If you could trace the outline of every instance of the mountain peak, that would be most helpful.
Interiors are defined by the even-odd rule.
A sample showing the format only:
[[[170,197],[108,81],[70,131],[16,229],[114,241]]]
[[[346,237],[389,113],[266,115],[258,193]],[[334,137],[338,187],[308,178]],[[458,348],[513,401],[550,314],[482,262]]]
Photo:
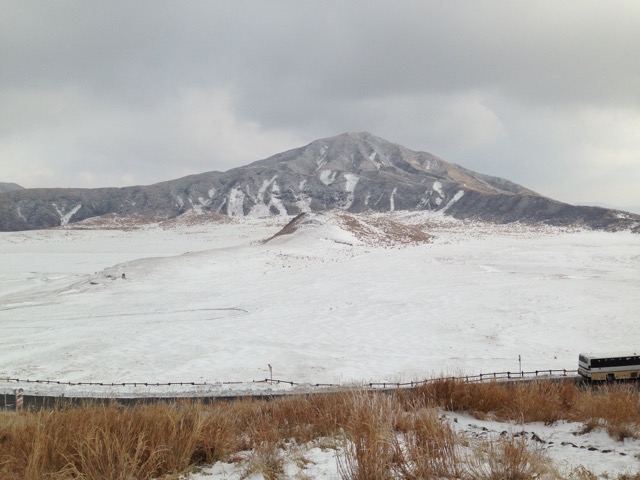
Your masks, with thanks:
[[[296,215],[306,212],[338,210],[354,213],[366,211],[430,210],[457,217],[504,223],[516,221],[527,223],[541,222],[553,225],[582,225],[610,230],[636,228],[640,223],[640,216],[593,207],[576,207],[551,200],[508,180],[481,174],[447,162],[429,153],[414,151],[366,132],[346,132],[225,172],[210,172],[148,186],[105,189],[34,189],[3,192],[0,204],[0,231],[54,227],[105,215],[115,215],[156,221],[174,218],[186,213],[215,216],[224,215],[235,217],[277,215]]]

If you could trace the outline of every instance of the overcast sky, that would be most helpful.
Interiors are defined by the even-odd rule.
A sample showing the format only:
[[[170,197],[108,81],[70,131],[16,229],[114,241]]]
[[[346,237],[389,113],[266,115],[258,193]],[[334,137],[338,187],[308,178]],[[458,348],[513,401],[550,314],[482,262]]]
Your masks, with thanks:
[[[147,184],[213,170],[223,171],[345,131],[366,131],[412,149],[426,151],[476,171],[506,178],[550,197],[573,204],[608,205],[640,212],[640,1],[428,1],[322,0],[136,1],[0,0],[0,182],[14,182],[26,187],[93,187]]]

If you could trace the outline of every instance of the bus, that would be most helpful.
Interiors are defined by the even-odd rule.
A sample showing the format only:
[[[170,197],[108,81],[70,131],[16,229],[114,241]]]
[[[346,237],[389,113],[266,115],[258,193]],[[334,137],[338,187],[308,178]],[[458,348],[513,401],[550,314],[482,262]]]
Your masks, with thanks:
[[[640,355],[636,352],[619,352],[608,354],[589,354],[583,353],[579,354],[579,364],[578,373],[583,377],[591,381],[611,381],[623,379],[638,379],[640,376]]]

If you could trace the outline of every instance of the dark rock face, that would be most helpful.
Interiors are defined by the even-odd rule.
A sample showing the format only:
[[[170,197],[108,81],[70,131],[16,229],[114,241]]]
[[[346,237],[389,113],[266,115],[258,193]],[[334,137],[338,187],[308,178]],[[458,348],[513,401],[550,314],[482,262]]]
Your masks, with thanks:
[[[424,152],[416,152],[366,133],[347,133],[330,138],[318,140],[306,146],[281,153],[260,161],[224,172],[209,172],[148,186],[93,189],[31,189],[7,191],[0,194],[0,231],[48,228],[107,214],[138,217],[152,221],[170,219],[189,211],[237,216],[256,215],[296,215],[303,212],[339,209],[355,213],[368,210],[382,211],[405,210],[437,210],[458,218],[475,218],[480,220],[503,223],[516,221],[557,225],[578,225],[607,230],[632,229],[640,225],[640,215],[593,207],[578,207],[554,201],[507,180],[476,173]]]

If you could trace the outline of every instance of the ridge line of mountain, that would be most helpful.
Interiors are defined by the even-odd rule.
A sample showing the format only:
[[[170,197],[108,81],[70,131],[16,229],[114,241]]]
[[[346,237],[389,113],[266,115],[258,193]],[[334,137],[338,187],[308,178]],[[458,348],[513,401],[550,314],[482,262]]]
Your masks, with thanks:
[[[18,186],[0,192],[0,232],[49,228],[107,215],[136,217],[145,221],[160,221],[174,218],[189,212],[199,215],[227,215],[232,217],[278,215],[296,215],[303,212],[339,209],[354,213],[366,211],[432,210],[461,219],[471,218],[496,223],[518,222],[557,225],[574,225],[603,230],[639,230],[640,215],[598,207],[575,206],[553,200],[508,180],[475,172],[426,152],[417,152],[365,132],[349,132],[314,142],[225,172],[211,171],[145,186],[109,187],[91,189],[65,188],[22,189]]]

